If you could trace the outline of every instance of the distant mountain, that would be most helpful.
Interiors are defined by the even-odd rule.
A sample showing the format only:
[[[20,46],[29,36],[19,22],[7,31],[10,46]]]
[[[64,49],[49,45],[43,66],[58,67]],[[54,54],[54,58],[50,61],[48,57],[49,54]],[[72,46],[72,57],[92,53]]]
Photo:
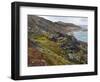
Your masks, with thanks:
[[[57,21],[59,22],[55,22],[55,23],[64,27],[68,27],[66,28],[70,27],[68,26],[73,27],[79,29],[80,29],[80,26],[76,25],[72,23],[65,23],[61,21]]]
[[[29,15],[28,18],[28,31],[40,34],[46,32],[52,33],[59,32],[64,34],[68,32],[70,32],[76,30],[80,30],[81,28],[81,27],[72,23],[65,23],[60,21],[56,22],[53,22],[51,21],[38,16],[33,15]]]

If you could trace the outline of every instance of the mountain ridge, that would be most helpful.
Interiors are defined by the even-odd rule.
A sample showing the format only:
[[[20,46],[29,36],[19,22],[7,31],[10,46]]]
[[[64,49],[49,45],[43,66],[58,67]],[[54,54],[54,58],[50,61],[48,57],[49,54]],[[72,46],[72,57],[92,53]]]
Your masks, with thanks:
[[[28,18],[28,29],[30,30],[31,29],[32,31],[32,28],[35,33],[35,31],[41,33],[43,33],[40,31],[46,31],[51,33],[54,32],[52,33],[56,32],[59,32],[65,34],[68,32],[69,32],[77,30],[81,30],[81,27],[72,23],[65,23],[60,21],[56,22],[53,22],[49,20],[45,19],[44,18],[33,15],[29,15]],[[40,27],[42,28],[37,28]],[[40,29],[42,30],[39,30]]]

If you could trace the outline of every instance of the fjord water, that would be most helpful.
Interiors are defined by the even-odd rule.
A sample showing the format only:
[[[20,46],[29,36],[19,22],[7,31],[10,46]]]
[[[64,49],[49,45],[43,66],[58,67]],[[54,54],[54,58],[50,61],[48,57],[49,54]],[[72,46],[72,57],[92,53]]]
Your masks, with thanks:
[[[86,42],[88,41],[88,33],[87,35],[88,31],[77,31],[72,33],[74,34],[74,35],[78,40]]]

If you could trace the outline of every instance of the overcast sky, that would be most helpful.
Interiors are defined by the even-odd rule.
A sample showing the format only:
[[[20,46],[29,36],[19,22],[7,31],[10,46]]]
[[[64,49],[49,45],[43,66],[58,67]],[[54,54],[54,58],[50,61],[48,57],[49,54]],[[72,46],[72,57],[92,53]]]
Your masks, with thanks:
[[[61,21],[67,23],[73,23],[77,25],[88,25],[88,18],[86,17],[78,17],[72,16],[74,17],[68,16],[48,16],[44,15],[46,16],[39,16],[44,18],[50,20],[54,22]]]

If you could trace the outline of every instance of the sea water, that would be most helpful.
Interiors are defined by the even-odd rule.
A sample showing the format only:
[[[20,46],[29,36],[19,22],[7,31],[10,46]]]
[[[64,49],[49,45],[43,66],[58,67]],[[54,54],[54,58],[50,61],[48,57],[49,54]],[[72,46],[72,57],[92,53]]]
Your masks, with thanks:
[[[72,33],[74,34],[74,35],[76,39],[80,40],[81,41],[87,42],[88,40],[88,36],[87,31],[77,31]]]

